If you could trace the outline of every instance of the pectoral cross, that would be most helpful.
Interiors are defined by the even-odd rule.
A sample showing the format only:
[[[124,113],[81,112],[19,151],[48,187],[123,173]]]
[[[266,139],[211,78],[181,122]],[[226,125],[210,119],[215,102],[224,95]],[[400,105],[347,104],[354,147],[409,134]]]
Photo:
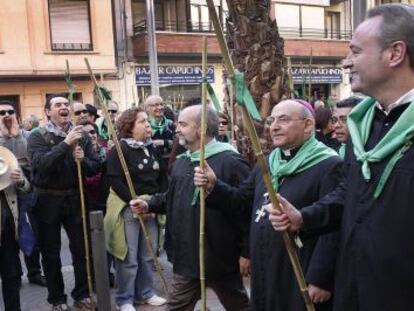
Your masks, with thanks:
[[[264,217],[266,215],[265,210],[265,206],[263,205],[261,209],[256,211],[257,217],[255,218],[255,222],[258,223],[262,217]]]
[[[266,214],[265,209],[265,205],[269,204],[269,197],[268,193],[266,193],[262,196],[264,196],[264,201],[262,206],[261,209],[256,211],[257,216],[255,220],[256,223],[258,223],[262,217],[263,218]]]

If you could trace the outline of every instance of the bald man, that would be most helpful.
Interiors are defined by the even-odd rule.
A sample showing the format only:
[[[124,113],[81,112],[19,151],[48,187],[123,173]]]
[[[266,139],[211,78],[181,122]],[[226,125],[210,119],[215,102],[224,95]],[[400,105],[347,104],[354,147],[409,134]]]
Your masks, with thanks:
[[[225,211],[236,210],[247,203],[251,210],[250,240],[251,280],[251,310],[264,311],[296,311],[305,310],[305,306],[287,253],[281,235],[275,233],[269,221],[264,207],[267,203],[266,191],[259,167],[254,169],[247,180],[237,188],[227,184],[217,176],[208,166],[204,171],[196,167],[195,182],[197,186],[205,186],[209,194],[208,202],[221,202],[220,206]],[[336,152],[316,140],[314,136],[315,127],[314,112],[310,104],[300,100],[287,100],[281,102],[273,108],[271,115],[267,120],[275,149],[271,152],[267,160],[275,190],[287,197],[299,207],[307,205],[317,200],[334,189],[339,180],[341,161]],[[312,269],[316,269],[319,263],[318,259],[312,260],[312,254],[317,239],[302,239],[303,247],[299,249],[299,256],[305,273]],[[318,304],[330,300],[330,292],[319,292],[314,302],[318,302],[316,310],[325,310],[330,306]]]
[[[139,200],[134,203],[138,212],[166,212],[167,216],[165,246],[168,258],[173,264],[173,277],[167,310],[186,311],[193,311],[200,296],[199,263],[199,192],[195,189],[193,179],[194,167],[198,165],[199,159],[201,132],[200,126],[201,120],[201,105],[187,107],[181,112],[178,120],[177,133],[180,144],[185,147],[188,151],[177,158],[172,169],[168,192],[164,195],[156,196],[141,208]],[[207,202],[209,208],[206,212],[205,258],[206,284],[214,290],[226,310],[248,311],[249,300],[242,282],[241,272],[247,275],[246,266],[248,251],[246,247],[247,235],[243,228],[248,228],[249,216],[219,210],[220,201],[211,205]],[[205,147],[206,160],[217,175],[223,180],[235,186],[249,175],[249,166],[230,144],[216,141],[214,137],[218,134],[219,119],[215,111],[209,107],[208,111]],[[240,223],[246,218],[244,227]]]

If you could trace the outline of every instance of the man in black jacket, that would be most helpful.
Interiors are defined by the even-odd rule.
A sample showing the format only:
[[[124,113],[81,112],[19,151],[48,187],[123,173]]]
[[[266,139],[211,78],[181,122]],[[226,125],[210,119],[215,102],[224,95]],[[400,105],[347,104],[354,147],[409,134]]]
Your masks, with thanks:
[[[59,94],[48,97],[45,107],[45,112],[48,118],[45,128],[39,129],[32,133],[28,140],[28,151],[32,161],[33,177],[33,182],[37,199],[34,210],[34,214],[39,224],[39,244],[42,255],[48,289],[48,300],[55,311],[67,310],[60,256],[61,242],[60,236],[61,226],[65,229],[69,239],[75,275],[75,287],[72,292],[72,296],[75,301],[75,307],[81,310],[92,310],[93,304],[89,296],[87,281],[84,243],[81,219],[81,213],[77,172],[75,160],[81,161],[82,171],[86,176],[92,176],[96,174],[99,168],[99,158],[92,149],[92,145],[87,137],[82,131],[83,126],[73,127],[70,121],[69,104],[67,99]]]
[[[167,310],[193,311],[200,296],[199,263],[199,193],[193,182],[194,167],[199,164],[201,105],[187,107],[181,112],[178,122],[177,133],[181,145],[185,146],[188,151],[176,160],[173,167],[168,192],[164,195],[155,196],[146,204],[138,199],[135,203],[137,212],[161,212],[166,210],[167,217],[165,245],[169,261],[173,264],[173,280]],[[241,230],[248,227],[249,215],[221,211],[207,203],[205,239],[206,282],[216,293],[220,301],[227,310],[236,310],[241,311],[248,310],[249,300],[242,282],[241,272],[246,275],[248,268],[248,249],[247,242],[248,232]],[[218,117],[214,110],[208,109],[208,117],[206,139],[206,159],[218,176],[232,185],[236,185],[248,175],[249,171],[248,165],[230,144],[218,142],[214,139],[218,131]]]
[[[344,63],[344,68],[351,70],[352,91],[361,92],[371,97],[356,106],[348,116],[348,126],[351,138],[347,143],[345,157],[346,177],[337,189],[316,203],[298,211],[286,200],[281,199],[285,212],[279,215],[270,208],[270,218],[276,230],[310,230],[315,232],[330,227],[341,227],[341,240],[339,248],[334,295],[334,311],[385,310],[412,310],[414,305],[414,234],[412,228],[414,221],[414,211],[412,201],[414,186],[413,110],[414,92],[414,6],[402,4],[391,4],[376,7],[368,12],[368,17],[355,31],[350,47],[351,51]]]

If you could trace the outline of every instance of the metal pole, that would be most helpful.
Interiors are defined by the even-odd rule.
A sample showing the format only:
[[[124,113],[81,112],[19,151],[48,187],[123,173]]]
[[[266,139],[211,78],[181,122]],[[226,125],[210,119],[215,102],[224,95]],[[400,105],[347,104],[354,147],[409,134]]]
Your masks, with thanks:
[[[153,0],[146,0],[146,9],[147,23],[148,45],[149,61],[151,77],[151,95],[159,95],[158,65],[157,50],[155,28],[154,7]]]
[[[105,243],[105,239],[103,221],[103,215],[102,211],[95,211],[90,213],[91,238],[92,246],[92,251],[94,268],[95,282],[96,286],[97,304],[98,310],[111,310],[111,298],[109,284],[109,275],[107,259],[107,255]]]

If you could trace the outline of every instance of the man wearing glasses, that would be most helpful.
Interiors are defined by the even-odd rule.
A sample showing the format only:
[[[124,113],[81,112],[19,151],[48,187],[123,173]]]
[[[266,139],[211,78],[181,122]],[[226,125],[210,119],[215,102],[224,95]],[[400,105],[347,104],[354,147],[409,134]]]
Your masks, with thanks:
[[[175,129],[174,122],[166,118],[164,114],[164,105],[163,100],[160,96],[152,95],[146,99],[145,104],[146,110],[148,114],[150,123],[152,130],[152,138],[153,142],[158,148],[162,156],[165,160],[166,165],[168,163],[168,159],[170,154],[175,133]]]
[[[83,175],[92,176],[96,174],[100,166],[99,158],[92,148],[92,144],[87,136],[83,131],[83,126],[73,126],[70,119],[69,103],[65,95],[55,94],[48,97],[45,106],[45,111],[48,121],[44,127],[33,132],[28,139],[28,151],[32,162],[33,176],[36,198],[34,213],[39,225],[39,245],[43,257],[44,267],[48,290],[48,302],[53,306],[52,310],[59,311],[68,310],[61,267],[60,253],[61,247],[61,225],[65,230],[70,242],[70,249],[72,257],[75,276],[75,286],[72,292],[75,309],[80,310],[93,310],[94,306],[88,294],[85,255],[81,215],[78,179],[75,160],[81,161]]]
[[[75,101],[74,103],[73,101],[73,122],[75,125],[79,125],[82,121],[87,121],[88,119],[88,111],[83,103]]]
[[[362,98],[353,96],[338,102],[335,107],[332,117],[332,122],[334,130],[334,135],[337,140],[342,144],[339,150],[339,154],[343,160],[345,153],[345,145],[349,137],[349,132],[347,124],[347,116],[356,105],[362,101]]]
[[[259,168],[255,167],[248,178],[237,188],[233,187],[216,177],[212,169],[207,165],[204,172],[197,166],[194,179],[196,186],[205,186],[208,193],[207,204],[218,201],[222,210],[237,212],[241,206],[248,206],[251,210],[252,220],[250,224],[251,297],[251,310],[270,311],[276,310],[291,311],[304,310],[305,306],[281,235],[275,233],[268,219],[268,214],[265,209],[269,201]],[[300,207],[310,204],[335,188],[339,180],[341,169],[341,161],[334,150],[316,140],[314,111],[311,105],[304,101],[296,99],[281,101],[273,109],[270,117],[266,120],[270,127],[270,134],[275,147],[268,157],[268,164],[274,189],[291,200]],[[317,239],[310,236],[302,240],[296,237],[297,245],[302,245],[298,252],[301,263],[305,273],[309,273],[319,266],[321,258],[313,258],[313,252]],[[325,292],[312,302],[319,303],[326,302],[331,298],[331,293]],[[329,305],[323,306],[329,310]]]
[[[103,138],[106,141],[110,140],[110,137],[108,132],[108,128],[104,117],[100,117],[96,122],[99,132],[99,136]],[[115,122],[119,112],[119,108],[117,103],[115,101],[111,101],[109,102],[108,103],[108,111],[111,121],[114,125],[115,127]]]

